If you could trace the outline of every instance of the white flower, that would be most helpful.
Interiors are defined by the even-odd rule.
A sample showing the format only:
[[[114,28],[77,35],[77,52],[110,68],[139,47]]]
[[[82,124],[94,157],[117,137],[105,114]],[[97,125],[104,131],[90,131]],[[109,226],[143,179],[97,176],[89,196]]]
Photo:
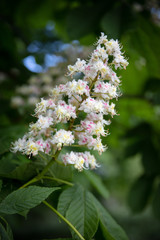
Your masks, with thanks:
[[[86,81],[80,80],[77,81],[73,80],[72,82],[68,82],[66,85],[67,89],[67,94],[70,96],[74,94],[78,94],[80,95],[84,94],[89,95],[89,88]]]
[[[101,76],[102,78],[107,74],[108,70],[108,66],[107,68],[106,64],[103,64],[105,63],[101,60],[99,60],[95,62],[93,66],[97,73],[99,73],[97,72],[101,73]]]
[[[125,57],[120,54],[115,54],[114,57],[115,57],[113,62],[115,65],[115,69],[123,67],[125,70],[128,65],[128,61],[124,58]]]
[[[111,121],[109,119],[108,121],[103,118],[103,114],[102,113],[96,114],[98,113],[89,113],[88,115],[87,113],[86,119],[91,121],[91,120],[95,122],[101,121],[103,123],[101,124],[110,125]]]
[[[57,86],[51,90],[51,96],[55,97],[53,98],[61,97],[61,95],[63,95],[66,91],[66,85],[64,84],[59,84],[61,85]]]
[[[93,136],[86,134],[88,133],[79,133],[78,135],[77,133],[78,141],[79,146],[80,145],[84,145],[88,147],[90,149],[92,149],[94,144],[95,144],[96,140],[96,139],[92,137]]]
[[[82,110],[87,113],[92,113],[90,112],[99,113],[103,113],[104,111],[103,101],[101,100],[96,100],[92,98],[88,98],[84,101],[83,101],[79,108],[79,110]]]
[[[74,165],[74,167],[80,171],[82,171],[84,167],[84,161],[85,161],[83,157],[78,153],[72,152],[71,150],[71,152],[66,154],[62,156],[62,159],[65,164],[70,164]]]
[[[80,104],[81,100],[82,102],[82,97],[78,95],[74,94],[74,96],[71,96],[68,101],[68,103],[78,108]]]
[[[55,111],[53,113],[53,117],[55,118],[56,122],[62,122],[60,121],[67,122],[70,118],[74,118],[74,120],[77,116],[76,115],[76,107],[70,104],[69,105],[67,104],[63,101],[59,101],[56,108],[55,107]]]
[[[120,47],[118,41],[119,40],[115,40],[111,39],[111,40],[106,42],[105,45],[107,52],[109,55],[113,55],[115,53],[120,53]]]
[[[38,144],[38,143],[33,140],[35,139],[29,138],[27,142],[24,150],[24,154],[29,155],[33,155],[34,156],[38,154],[38,151],[43,151],[43,147]]]
[[[41,115],[38,116],[37,127],[40,129],[45,129],[50,127],[53,123],[53,119],[52,118],[47,116],[45,117]]]
[[[62,129],[58,131],[57,131],[55,135],[54,135],[52,140],[51,141],[52,144],[57,144],[57,146],[59,149],[63,146],[61,145],[72,145],[70,144],[74,143],[74,137],[71,131],[67,131],[63,129]]]
[[[75,164],[77,157],[77,155],[72,151],[69,153],[64,154],[66,155],[62,155],[62,159],[65,164]]]
[[[84,153],[85,165],[86,168],[89,168],[90,165],[91,169],[95,169],[96,167],[100,167],[99,166],[96,162],[96,160],[94,156],[95,155],[91,155],[90,152],[85,151]]]
[[[38,131],[39,131],[39,129],[37,125],[37,123],[33,123],[29,124],[29,134],[32,136],[36,136]]]
[[[81,156],[77,156],[76,163],[75,161],[74,167],[80,171],[82,171],[84,167],[84,163],[85,161],[83,157]]]
[[[54,111],[56,104],[55,106],[55,101],[54,100],[50,98],[50,99],[47,100],[47,106],[49,109],[53,109]]]
[[[99,121],[99,123],[98,121],[95,125],[95,127],[93,131],[93,135],[97,135],[98,136],[103,135],[101,136],[106,136],[107,134],[104,129],[103,123]]]
[[[20,138],[16,141],[13,143],[12,142],[11,151],[15,153],[19,151],[19,152],[23,152],[25,148],[26,144],[26,135],[24,135],[22,139]]]
[[[96,49],[94,51],[91,56],[91,61],[97,61],[97,59],[101,59],[106,62],[107,60],[108,62],[108,55],[105,48],[100,46],[99,44]]]
[[[107,35],[104,35],[103,31],[102,33],[101,31],[101,36],[99,38],[97,42],[97,45],[101,44],[99,45],[104,44],[108,42]]]
[[[115,104],[113,103],[110,104],[112,105],[108,105],[107,110],[111,115],[112,116],[116,115],[117,114],[115,108]]]
[[[113,84],[117,86],[119,83],[120,85],[120,79],[119,78],[114,71],[110,70],[110,75],[108,76],[108,80],[110,80]]]
[[[44,100],[42,97],[41,100],[38,104],[37,102],[35,112],[36,114],[40,114],[45,113],[48,106],[48,100]]]
[[[100,138],[97,138],[94,144],[92,145],[93,149],[98,151],[101,156],[102,152],[104,152],[107,148],[107,147],[103,145]]]
[[[92,170],[93,169],[99,166],[98,165],[96,162],[96,161],[95,157],[88,152],[87,151],[83,153],[84,152],[75,152],[71,151],[71,152],[64,155],[62,155],[62,159],[65,164],[70,164],[74,165],[74,167],[80,171],[82,171],[84,169],[88,169],[90,166]]]
[[[83,72],[85,76],[86,79],[92,79],[93,81],[94,77],[95,79],[97,75],[97,71],[98,71],[93,64],[89,62],[86,66]]]
[[[81,121],[82,130],[83,128],[87,134],[93,135],[97,135],[100,136],[98,135],[106,136],[106,133],[104,129],[103,122],[99,121],[95,123],[92,121],[84,120],[86,121]]]
[[[95,85],[94,90],[95,93],[99,93],[98,97],[99,96],[100,96],[105,99],[109,99],[116,98],[118,97],[117,88],[117,87],[108,82],[106,83],[102,81],[97,81]]]
[[[70,75],[72,75],[76,73],[77,72],[83,72],[85,68],[86,62],[85,60],[80,60],[78,57],[77,60],[75,64],[76,65],[70,65],[68,66],[69,74]]]
[[[45,141],[41,138],[37,140],[36,143],[37,144],[39,145],[41,150],[39,151],[46,152],[44,153],[49,154],[50,150],[51,150],[51,146],[49,142],[50,141]]]

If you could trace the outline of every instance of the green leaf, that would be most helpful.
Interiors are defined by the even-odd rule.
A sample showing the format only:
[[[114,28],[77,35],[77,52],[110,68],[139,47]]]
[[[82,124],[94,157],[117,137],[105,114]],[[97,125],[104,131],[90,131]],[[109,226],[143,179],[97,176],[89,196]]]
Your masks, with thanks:
[[[61,179],[66,180],[71,180],[72,178],[72,174],[73,172],[71,166],[63,166],[55,162],[50,169],[51,176]]]
[[[11,143],[13,140],[13,138],[9,137],[11,138],[4,136],[2,138],[1,136],[0,143],[0,154],[2,154],[8,151],[9,151]]]
[[[47,198],[50,194],[56,190],[61,189],[56,187],[52,188],[43,187],[35,186],[30,186],[27,188],[19,189],[15,191],[14,191],[5,198],[0,205],[0,212],[6,214],[13,214],[25,211],[26,210],[28,210],[38,205]]]
[[[130,207],[133,212],[139,212],[143,210],[147,204],[152,190],[153,181],[153,177],[149,177],[145,175],[142,176],[136,180],[131,189],[129,193],[128,202]]]
[[[74,194],[76,190],[75,191],[75,187],[70,187],[72,188],[69,188],[61,193],[58,203],[58,208],[57,210],[64,216],[66,216],[66,213],[69,207],[71,202],[73,199]]]
[[[95,234],[98,227],[98,213],[96,210],[94,203],[93,203],[89,192],[86,192],[82,189],[81,191],[77,192],[67,211],[66,216],[66,217],[76,228],[84,237],[87,240],[91,239],[94,235]],[[77,235],[72,230],[72,234],[75,239],[77,238]]]
[[[10,240],[13,240],[13,235],[12,230],[10,226],[7,221],[3,218],[4,222],[5,220],[6,226],[6,231],[8,235]]]
[[[11,153],[7,153],[9,154],[5,154],[0,160],[0,176],[6,176],[4,175],[8,174],[15,169],[16,166],[13,162],[13,154]]]
[[[9,174],[5,176],[13,179],[16,179],[26,181],[30,179],[37,174],[36,168],[36,164],[32,162],[30,163],[26,163],[16,167],[10,174]]]
[[[109,193],[107,189],[106,188],[106,187],[103,183],[100,177],[93,172],[89,171],[84,171],[84,173],[89,180],[90,182],[95,188],[104,198],[108,198],[109,197]]]
[[[5,240],[13,240],[10,238],[9,237],[6,230],[5,230],[4,226],[0,223],[0,236],[1,238],[0,239]]]
[[[9,240],[7,239],[12,240],[13,240],[13,234],[11,229],[7,221],[2,217],[0,217],[0,218],[4,223],[4,224],[2,224],[0,221],[0,237],[3,237],[1,238],[0,239],[5,240]],[[5,223],[6,226],[5,228],[4,225]]]
[[[111,216],[108,212],[94,196],[92,194],[92,201],[96,202],[95,203],[95,205],[99,214],[100,227],[101,227],[104,237],[104,239],[109,240],[128,240],[128,238],[124,231],[116,222]]]
[[[0,129],[0,154],[2,154],[10,150],[11,144],[11,142],[15,141],[17,139],[22,136],[23,136],[24,133],[26,129],[26,126],[21,126],[21,125],[19,126],[11,126],[6,128]]]
[[[156,191],[155,195],[153,199],[152,208],[155,216],[159,219],[160,219],[160,185],[159,185]]]
[[[29,210],[26,210],[22,212],[17,213],[22,216],[26,219],[27,219],[27,216],[29,212]]]
[[[12,230],[9,224],[7,222],[7,228],[6,226],[7,233],[10,239],[11,240],[13,240],[13,235]]]
[[[2,177],[15,179],[27,181],[28,180],[31,178],[37,173],[36,168],[38,168],[38,166],[36,162],[30,162],[24,157],[26,156],[22,156],[22,158],[19,157],[19,155],[11,154],[13,153],[8,153],[0,159],[0,176]]]
[[[86,240],[87,240],[91,239],[94,235],[98,227],[98,213],[92,200],[91,194],[83,189],[83,187],[78,185],[64,191],[65,192],[61,194],[58,206],[58,211],[59,211],[70,221]],[[73,238],[75,239],[79,239],[76,234],[72,231]]]

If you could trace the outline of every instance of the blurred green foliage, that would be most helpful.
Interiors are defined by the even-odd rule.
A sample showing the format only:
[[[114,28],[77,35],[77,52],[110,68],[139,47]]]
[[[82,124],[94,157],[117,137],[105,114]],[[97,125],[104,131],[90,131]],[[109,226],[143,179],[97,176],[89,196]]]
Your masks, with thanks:
[[[129,60],[129,65],[126,71],[119,72],[122,77],[122,85],[121,89],[123,94],[117,103],[117,110],[121,114],[114,119],[110,129],[111,135],[103,141],[109,145],[109,152],[100,157],[102,168],[97,170],[97,172],[110,191],[110,195],[125,199],[124,196],[128,190],[128,204],[131,210],[136,213],[142,212],[147,206],[151,206],[156,217],[160,220],[160,186],[160,95],[160,20],[156,14],[156,10],[160,9],[158,1],[136,0],[115,1],[91,0],[52,0],[6,1],[2,0],[0,4],[1,11],[0,40],[0,50],[1,54],[0,67],[0,107],[1,111],[0,120],[0,176],[4,178],[1,182],[1,200],[12,190],[20,186],[20,182],[30,178],[41,169],[36,169],[36,165],[41,159],[34,159],[34,169],[30,160],[23,157],[19,157],[9,153],[10,143],[23,135],[26,129],[26,122],[30,120],[27,116],[21,117],[17,111],[10,108],[10,99],[14,92],[16,86],[25,83],[32,73],[24,67],[22,60],[31,54],[27,51],[28,45],[33,41],[37,40],[44,44],[50,42],[60,39],[66,42],[77,39],[82,44],[89,45],[95,42],[101,31],[105,32],[109,38],[118,38],[124,47],[124,50]],[[86,176],[90,179],[89,183],[85,182],[86,186],[96,193],[99,198],[106,196],[108,192],[103,191],[103,186],[98,178],[97,184],[93,190],[94,178],[93,174]],[[48,35],[45,27],[49,21],[53,21],[55,25],[55,29],[52,34]],[[85,174],[80,175],[75,173],[74,178],[83,183]],[[0,230],[4,235],[8,234],[4,226],[0,223]],[[145,236],[145,240],[150,239],[158,239],[159,236]],[[37,62],[41,62],[41,54],[36,55]],[[143,240],[143,233],[141,238],[136,236],[138,240]],[[99,192],[95,189],[99,187]]]

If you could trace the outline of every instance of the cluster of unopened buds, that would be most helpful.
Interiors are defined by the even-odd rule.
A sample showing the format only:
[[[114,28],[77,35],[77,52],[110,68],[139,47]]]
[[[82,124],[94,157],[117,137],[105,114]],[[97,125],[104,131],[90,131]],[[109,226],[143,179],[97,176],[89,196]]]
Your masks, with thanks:
[[[120,81],[114,70],[118,68],[123,68],[125,69],[128,64],[127,60],[123,57],[120,46],[117,40],[108,40],[106,36],[102,33],[96,44],[96,48],[91,55],[88,61],[77,59],[76,64],[68,66],[68,75],[73,79],[65,84],[61,84],[53,89],[48,100],[42,98],[40,102],[36,104],[35,115],[38,120],[34,123],[30,124],[29,132],[21,139],[12,144],[12,151],[15,152],[19,151],[26,155],[33,156],[37,155],[40,151],[54,157],[62,148],[67,146],[78,147],[76,146],[89,148],[89,151],[81,152],[72,151],[62,155],[62,160],[65,165],[71,164],[80,171],[89,168],[93,169],[98,166],[95,157],[90,152],[90,150],[98,151],[99,154],[103,153],[106,149],[102,142],[101,136],[106,136],[110,133],[105,128],[105,126],[110,124],[109,116],[113,117],[116,114],[115,105],[112,101],[114,99],[118,99],[120,93],[119,89]],[[82,76],[81,79],[76,79],[78,76]]]

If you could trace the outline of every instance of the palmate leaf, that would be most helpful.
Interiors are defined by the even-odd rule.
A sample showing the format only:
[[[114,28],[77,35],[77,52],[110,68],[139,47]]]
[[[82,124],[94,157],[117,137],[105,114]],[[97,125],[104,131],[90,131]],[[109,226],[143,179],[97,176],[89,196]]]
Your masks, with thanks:
[[[60,196],[58,206],[58,211],[68,219],[76,228],[86,240],[91,239],[97,231],[97,227],[98,221],[100,222],[100,226],[102,230],[104,238],[104,239],[109,240],[128,240],[128,238],[125,233],[124,231],[116,222],[111,216],[108,212],[94,196],[90,193],[85,190],[84,190],[82,186],[75,186],[73,187],[68,189],[63,192]],[[76,235],[72,233],[74,239],[78,239]],[[98,212],[98,217],[97,215]]]
[[[94,201],[96,207],[99,214],[100,227],[101,227],[104,237],[105,240],[128,240],[128,238],[123,229],[117,223],[108,212],[95,197],[91,194],[92,198],[91,200]]]
[[[48,197],[54,191],[60,189],[57,187],[49,188],[45,187],[33,186],[29,186],[29,187],[21,189],[14,191],[10,194],[1,202],[0,207],[0,212],[6,214],[13,214],[25,211],[26,210],[28,210],[38,205]]]
[[[87,240],[91,239],[94,235],[98,227],[98,213],[96,209],[93,201],[91,201],[91,196],[89,192],[85,191],[82,186],[77,185],[67,190],[66,190],[61,194],[58,205],[58,211],[66,217],[81,234],[86,240]],[[75,239],[79,239],[79,237],[72,231],[73,238]]]

